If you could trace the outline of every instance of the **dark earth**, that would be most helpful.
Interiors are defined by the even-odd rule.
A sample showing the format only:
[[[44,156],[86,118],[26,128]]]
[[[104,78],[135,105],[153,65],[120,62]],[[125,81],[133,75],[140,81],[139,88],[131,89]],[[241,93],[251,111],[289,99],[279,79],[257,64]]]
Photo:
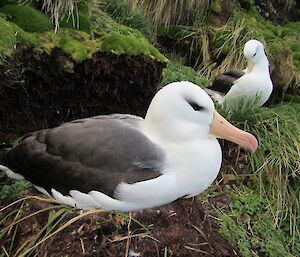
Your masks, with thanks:
[[[94,54],[90,60],[86,60],[80,63],[76,63],[59,49],[54,49],[50,55],[38,52],[32,49],[20,49],[14,56],[0,65],[0,142],[8,142],[28,132],[55,126],[74,119],[112,113],[127,113],[144,116],[150,102],[157,90],[157,86],[162,78],[162,71],[166,64],[143,56],[136,56],[116,55],[98,52]]]

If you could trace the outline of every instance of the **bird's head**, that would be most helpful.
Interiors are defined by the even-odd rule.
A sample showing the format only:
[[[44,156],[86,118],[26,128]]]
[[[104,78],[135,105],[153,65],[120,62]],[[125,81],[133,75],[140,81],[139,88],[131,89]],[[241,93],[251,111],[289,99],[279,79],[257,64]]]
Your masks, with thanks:
[[[244,47],[244,55],[246,58],[248,62],[247,71],[250,73],[254,65],[262,61],[267,61],[268,63],[267,58],[265,54],[264,47],[264,46],[260,41],[252,39],[252,40],[247,41]]]
[[[150,131],[156,134],[163,130],[163,137],[180,138],[190,138],[190,136],[206,138],[213,137],[224,138],[252,151],[256,150],[258,146],[258,143],[255,137],[249,133],[241,130],[231,124],[216,111],[213,102],[206,92],[197,85],[187,81],[177,82],[169,84],[157,92],[149,107],[145,120],[145,125],[150,127]]]

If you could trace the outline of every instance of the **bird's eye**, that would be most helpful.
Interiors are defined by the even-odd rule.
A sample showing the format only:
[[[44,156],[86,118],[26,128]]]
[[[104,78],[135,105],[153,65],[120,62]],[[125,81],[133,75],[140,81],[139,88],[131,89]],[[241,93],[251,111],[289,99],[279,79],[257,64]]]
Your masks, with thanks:
[[[253,56],[254,58],[256,56],[257,52],[255,52]]]
[[[205,109],[204,107],[198,105],[197,103],[193,102],[189,102],[190,106],[196,111],[201,111]]]

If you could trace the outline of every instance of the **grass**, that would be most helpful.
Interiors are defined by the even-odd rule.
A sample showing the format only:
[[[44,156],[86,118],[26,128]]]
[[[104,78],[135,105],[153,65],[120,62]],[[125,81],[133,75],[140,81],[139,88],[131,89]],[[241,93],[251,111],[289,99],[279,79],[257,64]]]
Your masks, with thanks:
[[[177,0],[141,0],[129,0],[136,4],[142,6],[145,10],[147,15],[152,21],[153,26],[156,33],[162,28],[180,24],[183,25],[189,25],[193,24],[197,20],[202,20],[202,18],[207,16],[207,12],[210,6],[210,0],[194,0],[190,1],[184,0],[185,1]]]
[[[145,36],[149,39],[151,38],[152,26],[150,22],[146,17],[145,11],[140,7],[135,5],[128,0],[121,0],[117,1],[111,0],[103,0],[100,4],[101,9],[110,15],[119,23],[130,27],[134,29],[138,29]]]
[[[291,102],[278,105],[272,108],[247,109],[234,113],[229,113],[223,110],[223,113],[227,118],[240,127],[249,131],[257,137],[260,143],[258,150],[253,154],[248,155],[253,171],[253,179],[251,183],[264,203],[264,208],[263,212],[267,219],[272,221],[267,223],[261,222],[261,226],[268,226],[273,224],[273,227],[284,233],[289,238],[289,242],[285,241],[284,246],[292,251],[293,248],[299,247],[300,233],[299,229],[300,225],[300,192],[298,187],[300,182],[300,161],[299,157],[300,149],[300,139],[299,135],[300,127],[300,120],[299,116],[300,104]],[[251,198],[248,198],[248,204],[252,204]],[[267,255],[270,256],[286,256],[284,255]]]
[[[268,208],[269,202],[263,195],[262,196],[255,186],[248,186],[238,183],[230,189],[230,196],[232,200],[232,203],[229,211],[219,211],[220,225],[220,232],[232,241],[237,243],[244,257],[260,256],[275,257],[287,256],[292,257],[297,255],[300,251],[300,243],[298,241],[293,244],[293,236],[288,233],[289,227],[289,223],[287,222],[282,223],[279,227],[275,225],[272,219],[270,219]],[[249,180],[246,184],[251,184]],[[255,180],[251,182],[254,184]]]
[[[43,0],[43,10],[45,10],[45,12],[50,14],[50,17],[53,22],[55,27],[55,31],[57,31],[61,20],[66,17],[72,17],[73,21],[77,16],[78,18],[78,1],[74,0]]]
[[[200,71],[197,71],[190,67],[182,65],[182,59],[181,59],[177,56],[172,56],[170,57],[170,61],[168,65],[163,71],[163,79],[160,84],[160,88],[172,82],[181,81],[190,81],[202,87],[206,87],[209,85],[209,81],[202,75]]]

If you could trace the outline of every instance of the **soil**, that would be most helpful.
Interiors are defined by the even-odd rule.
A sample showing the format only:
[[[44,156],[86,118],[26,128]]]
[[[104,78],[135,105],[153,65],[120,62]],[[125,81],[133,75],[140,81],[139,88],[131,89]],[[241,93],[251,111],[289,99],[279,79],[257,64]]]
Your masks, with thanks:
[[[51,54],[41,53],[31,49],[20,49],[12,58],[0,64],[0,142],[8,142],[28,132],[55,126],[70,120],[97,115],[115,113],[127,113],[144,116],[150,102],[157,90],[158,85],[162,78],[162,71],[166,64],[144,56],[129,56],[123,55],[119,56],[100,52],[94,54],[91,59],[78,63],[73,62],[70,57],[58,49],[54,49]]]
[[[121,214],[111,212],[105,213],[92,214],[77,221],[51,238],[39,249],[38,256],[68,256],[72,257],[89,256],[101,257],[136,256],[145,257],[164,256],[180,257],[191,256],[221,257],[230,256],[241,256],[238,249],[219,234],[216,213],[203,206],[199,200],[194,199],[182,199],[168,205],[158,208],[148,209],[131,213]],[[12,254],[25,242],[32,239],[48,221],[49,210],[19,223],[18,231],[16,234]],[[50,205],[49,203],[45,203],[38,200],[27,201],[27,208],[23,216],[33,213]],[[211,197],[210,202],[223,205],[228,203],[228,198],[225,194],[212,199]],[[78,215],[81,211],[75,211],[64,219],[63,223]],[[0,240],[0,246],[8,246],[12,237]]]

